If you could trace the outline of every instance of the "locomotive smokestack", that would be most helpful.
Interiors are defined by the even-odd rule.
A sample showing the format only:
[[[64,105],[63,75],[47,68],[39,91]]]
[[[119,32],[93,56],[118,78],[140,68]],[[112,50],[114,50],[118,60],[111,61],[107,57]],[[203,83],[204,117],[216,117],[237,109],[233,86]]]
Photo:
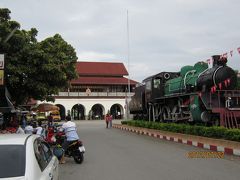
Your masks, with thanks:
[[[227,58],[223,56],[218,55],[214,55],[213,57],[212,55],[213,63],[213,67],[216,66],[222,66],[226,65],[227,61]]]
[[[212,58],[213,62],[213,66],[219,65],[218,64],[219,59],[220,61],[220,55],[213,55]]]

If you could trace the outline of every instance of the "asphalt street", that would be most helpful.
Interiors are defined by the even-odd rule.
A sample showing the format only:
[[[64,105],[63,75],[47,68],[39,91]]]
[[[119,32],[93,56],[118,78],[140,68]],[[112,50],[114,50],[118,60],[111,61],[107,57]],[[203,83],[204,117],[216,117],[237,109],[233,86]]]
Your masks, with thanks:
[[[192,146],[163,140],[119,130],[114,128],[106,129],[104,121],[99,120],[97,121],[74,121],[77,123],[79,135],[85,146],[86,150],[84,163],[80,165],[75,163],[73,159],[67,158],[66,160],[66,164],[60,165],[60,180],[133,180],[201,180],[227,180],[240,180],[240,158],[235,156],[226,156],[222,159],[216,158],[188,158],[187,156],[189,152],[196,151],[206,151]]]

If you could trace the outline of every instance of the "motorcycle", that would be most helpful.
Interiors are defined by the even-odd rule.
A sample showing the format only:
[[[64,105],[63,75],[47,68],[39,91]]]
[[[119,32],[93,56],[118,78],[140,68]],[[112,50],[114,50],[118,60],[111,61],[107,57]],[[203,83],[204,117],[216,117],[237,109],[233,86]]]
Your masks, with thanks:
[[[84,160],[84,155],[83,155],[85,152],[85,148],[82,142],[83,141],[77,140],[76,141],[72,141],[69,145],[66,151],[65,152],[65,156],[72,157],[73,157],[75,162],[79,164],[81,164]],[[58,144],[62,146],[63,143],[65,139],[65,133],[61,130],[57,132],[55,136],[56,140],[56,144]]]

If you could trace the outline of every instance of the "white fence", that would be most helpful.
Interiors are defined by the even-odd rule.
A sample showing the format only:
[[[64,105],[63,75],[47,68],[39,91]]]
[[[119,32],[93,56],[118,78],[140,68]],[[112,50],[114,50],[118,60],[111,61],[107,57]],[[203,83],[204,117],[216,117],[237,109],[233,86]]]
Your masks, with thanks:
[[[93,97],[101,97],[105,96],[114,97],[119,97],[128,96],[128,93],[122,92],[92,92],[88,94],[84,92],[59,92],[59,94],[55,96],[64,96],[79,97],[79,96],[82,97],[92,96]],[[133,96],[134,94],[135,93],[130,93],[130,96]]]

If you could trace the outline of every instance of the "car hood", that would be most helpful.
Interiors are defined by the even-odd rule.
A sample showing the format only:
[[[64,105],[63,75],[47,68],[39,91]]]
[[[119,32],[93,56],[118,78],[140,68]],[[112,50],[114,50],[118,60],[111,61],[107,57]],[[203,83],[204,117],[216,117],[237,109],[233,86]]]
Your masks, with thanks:
[[[26,180],[24,176],[20,176],[22,177],[18,177],[4,178],[0,178],[0,180]]]

